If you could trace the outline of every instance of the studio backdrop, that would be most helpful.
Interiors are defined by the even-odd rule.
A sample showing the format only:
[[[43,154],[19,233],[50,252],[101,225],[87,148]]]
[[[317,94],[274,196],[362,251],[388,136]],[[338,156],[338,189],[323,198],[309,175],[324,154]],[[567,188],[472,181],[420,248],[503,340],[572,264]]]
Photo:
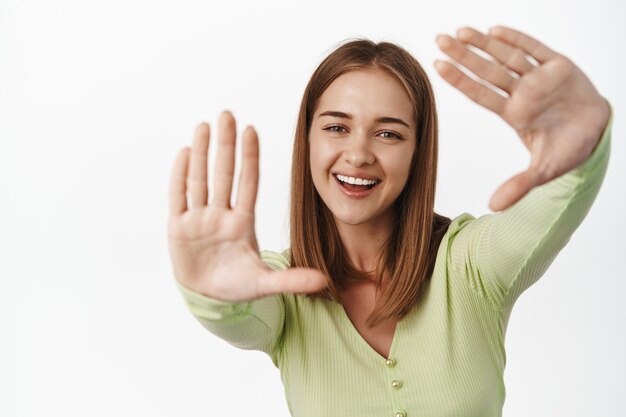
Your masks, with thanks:
[[[191,145],[195,127],[203,121],[215,128],[222,109],[233,112],[238,128],[236,179],[241,165],[240,140],[244,127],[254,125],[260,142],[260,182],[256,207],[256,230],[260,248],[279,252],[289,246],[288,215],[292,149],[299,106],[308,79],[324,57],[346,39],[361,38],[398,43],[417,58],[433,83],[439,118],[439,160],[435,211],[452,218],[466,211],[477,217],[490,212],[488,200],[499,185],[528,166],[530,156],[514,131],[501,118],[477,105],[444,81],[435,70],[434,60],[445,58],[434,41],[438,34],[452,34],[465,25],[484,32],[494,25],[506,25],[528,33],[577,64],[614,108],[611,157],[604,183],[588,215],[543,277],[517,300],[506,333],[505,417],[597,416],[614,417],[626,415],[626,335],[625,278],[626,234],[625,55],[623,45],[626,6],[617,0],[579,1],[315,1],[152,1],[0,0],[0,415],[14,417],[39,416],[289,416],[279,372],[263,352],[239,350],[205,330],[190,313],[176,287],[167,246],[168,190],[172,165],[179,149]],[[208,158],[212,167],[217,147],[211,146]]]

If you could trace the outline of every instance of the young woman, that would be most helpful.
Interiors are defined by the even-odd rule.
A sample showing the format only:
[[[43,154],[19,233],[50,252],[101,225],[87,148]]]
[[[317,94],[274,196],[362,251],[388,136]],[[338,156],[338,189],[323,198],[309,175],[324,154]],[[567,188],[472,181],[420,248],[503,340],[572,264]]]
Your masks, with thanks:
[[[495,26],[487,35],[467,27],[459,30],[456,37],[440,36],[436,40],[442,51],[502,93],[472,79],[448,62],[435,62],[439,75],[474,101],[502,117],[516,131],[531,155],[531,167],[502,184],[489,202],[494,213],[475,218],[466,212],[451,220],[434,212],[437,159],[437,115],[431,86],[420,64],[405,50],[391,43],[356,40],[343,44],[321,63],[306,86],[299,114],[292,163],[290,248],[282,252],[259,251],[254,229],[254,211],[259,175],[257,133],[249,125],[243,133],[243,161],[235,207],[230,205],[234,174],[235,122],[230,112],[220,114],[212,202],[208,199],[207,156],[211,128],[205,123],[198,125],[192,147],[181,150],[173,166],[170,197],[169,242],[176,282],[194,316],[210,331],[238,348],[265,351],[280,370],[290,411],[295,416],[501,416],[505,393],[503,374],[505,366],[504,337],[511,309],[519,295],[540,278],[586,215],[602,183],[609,159],[611,109],[589,80],[571,61],[529,36],[509,28]],[[469,44],[494,57],[492,62],[471,51]]]

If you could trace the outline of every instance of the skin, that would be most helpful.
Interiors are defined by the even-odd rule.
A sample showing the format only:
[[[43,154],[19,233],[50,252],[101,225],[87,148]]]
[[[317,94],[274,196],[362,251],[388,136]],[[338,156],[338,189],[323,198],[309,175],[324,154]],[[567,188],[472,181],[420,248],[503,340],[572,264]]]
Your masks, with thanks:
[[[437,45],[452,61],[435,61],[435,69],[446,81],[476,103],[497,114],[513,128],[532,156],[529,168],[505,181],[492,196],[489,206],[494,211],[504,210],[519,200],[534,187],[545,183],[575,168],[587,160],[598,142],[610,116],[609,106],[582,71],[570,60],[527,35],[510,28],[497,26],[485,34],[471,28],[461,28],[454,37],[443,35],[437,37]],[[233,301],[252,300],[276,294],[316,292],[325,285],[325,278],[319,271],[301,268],[273,271],[260,260],[254,226],[254,214],[259,172],[258,160],[259,148],[256,131],[249,125],[243,132],[243,159],[236,205],[231,207],[230,201],[234,176],[236,128],[233,115],[226,110],[219,116],[217,161],[214,172],[213,200],[209,200],[207,155],[211,131],[208,124],[202,123],[197,127],[192,147],[180,151],[173,166],[170,187],[170,214],[168,222],[168,241],[175,277],[184,286],[218,300]],[[334,138],[342,145],[316,131],[311,140],[318,144],[328,142],[320,148],[320,163],[315,165],[316,181],[326,196],[351,251],[350,257],[367,270],[367,257],[385,236],[390,216],[387,204],[402,184],[403,155],[398,157],[398,170],[388,163],[397,145],[381,143],[372,120],[381,109],[371,95],[370,87],[354,88],[354,78],[346,77],[344,85],[352,95],[342,100],[336,97],[330,104],[348,106],[355,116],[346,136]],[[330,167],[353,167],[355,163],[388,181],[388,188],[371,202],[345,203],[328,186]],[[479,78],[501,90],[503,95],[467,76],[458,69],[459,64]],[[392,89],[394,84],[373,74],[352,74],[358,77],[373,77],[375,89],[386,83]],[[494,59],[486,60],[468,49],[468,45],[479,48]],[[369,240],[367,252],[355,246]],[[363,212],[356,214],[350,211],[350,207],[361,207]],[[401,113],[405,110],[399,105],[392,110]],[[401,102],[403,96],[398,92],[394,97]],[[356,100],[361,93],[364,101]]]
[[[360,270],[371,271],[375,268],[373,262],[384,242],[391,234],[395,217],[393,203],[404,188],[408,177],[411,159],[416,147],[415,126],[411,101],[402,84],[392,76],[379,69],[350,71],[338,77],[323,93],[313,117],[309,136],[310,146],[310,160],[313,182],[320,196],[332,213],[342,242],[350,259]],[[345,175],[361,173],[367,178],[376,178],[383,181],[376,185],[369,196],[363,199],[355,199],[343,193],[333,174],[338,172]],[[378,118],[387,116],[400,119],[408,123],[408,127],[398,123],[376,122]],[[350,119],[333,115],[321,115],[329,111],[337,111],[350,115]]]
[[[458,29],[456,38],[446,35],[440,35],[436,38],[437,46],[455,62],[435,61],[435,67],[439,74],[449,83],[479,105],[497,114],[515,130],[524,145],[530,151],[531,161],[528,169],[510,178],[499,187],[492,196],[489,206],[493,211],[501,211],[511,206],[534,188],[562,175],[581,164],[589,157],[598,142],[610,116],[610,108],[583,72],[568,58],[552,50],[537,40],[519,31],[501,26],[495,26],[486,34],[469,27]],[[458,69],[458,65],[465,67],[481,79],[501,89],[507,96],[503,97],[490,88],[473,80]],[[479,49],[493,57],[494,61],[486,60],[470,50],[469,45]]]

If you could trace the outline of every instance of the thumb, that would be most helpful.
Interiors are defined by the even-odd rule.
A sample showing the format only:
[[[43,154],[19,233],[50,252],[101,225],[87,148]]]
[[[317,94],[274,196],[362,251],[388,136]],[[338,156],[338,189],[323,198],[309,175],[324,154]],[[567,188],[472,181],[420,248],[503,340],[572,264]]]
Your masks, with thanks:
[[[491,197],[489,204],[490,209],[495,212],[504,210],[508,208],[524,197],[537,183],[537,175],[531,168],[512,177],[500,186]]]
[[[318,270],[310,268],[306,268],[298,267],[275,271],[276,270],[268,271],[260,276],[259,281],[259,291],[266,296],[282,293],[313,293],[319,291],[328,285],[328,278]]]

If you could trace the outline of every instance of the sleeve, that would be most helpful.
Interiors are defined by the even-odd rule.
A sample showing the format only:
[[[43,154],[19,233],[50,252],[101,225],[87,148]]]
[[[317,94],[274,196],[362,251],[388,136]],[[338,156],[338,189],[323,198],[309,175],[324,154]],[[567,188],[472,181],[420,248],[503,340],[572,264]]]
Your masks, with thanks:
[[[188,308],[195,317],[208,331],[232,345],[238,348],[248,350],[258,350],[267,353],[276,367],[278,367],[278,356],[281,346],[281,339],[285,317],[285,303],[281,294],[250,301],[240,302],[231,302],[215,299],[189,289],[176,280],[177,286],[181,293]],[[270,267],[276,270],[287,269],[290,262],[281,254],[269,251],[261,251],[260,255],[263,261]]]
[[[611,113],[605,130],[589,158],[579,166],[551,181],[535,188],[515,204],[502,212],[486,214],[476,219],[467,213],[460,215],[456,233],[449,240],[447,264],[449,269],[460,276],[498,311],[510,311],[518,297],[543,275],[560,251],[567,243],[588,212],[599,191],[607,169],[610,152],[611,129],[614,109],[610,108]]]

